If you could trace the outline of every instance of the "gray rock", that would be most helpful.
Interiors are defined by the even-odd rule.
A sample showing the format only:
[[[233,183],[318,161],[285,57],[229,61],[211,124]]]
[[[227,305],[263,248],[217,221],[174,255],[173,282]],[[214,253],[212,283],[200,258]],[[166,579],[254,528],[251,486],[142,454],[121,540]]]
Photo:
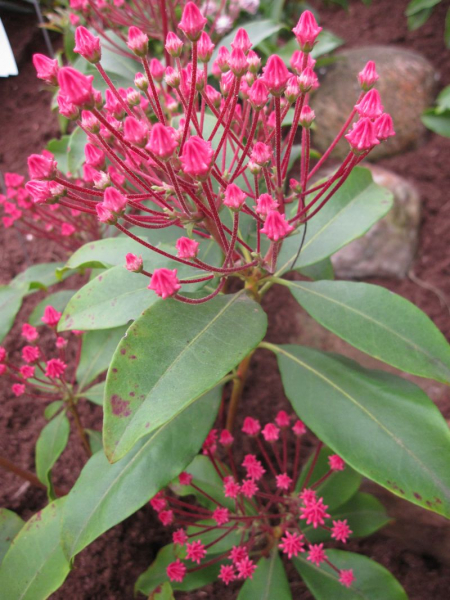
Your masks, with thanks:
[[[366,163],[362,165],[370,169],[376,183],[389,189],[394,194],[394,202],[392,210],[381,220],[372,227],[366,235],[343,248],[332,257],[332,261],[337,277],[349,279],[383,276],[403,278],[407,275],[414,257],[417,248],[421,209],[421,201],[417,190],[411,183],[399,176],[381,167]]]
[[[420,144],[426,130],[420,119],[422,112],[432,104],[438,75],[431,64],[421,54],[391,46],[367,46],[344,51],[336,55],[338,60],[326,70],[324,75],[319,77],[321,86],[312,97],[311,104],[316,113],[317,129],[314,134],[313,143],[321,152],[325,151],[338,133],[351,111],[360,93],[357,75],[369,60],[374,60],[380,77],[376,87],[380,93],[385,110],[391,114],[397,135],[376,147],[369,155],[371,161],[393,155]],[[333,154],[337,158],[342,158],[347,154],[349,147],[346,140],[340,141]]]

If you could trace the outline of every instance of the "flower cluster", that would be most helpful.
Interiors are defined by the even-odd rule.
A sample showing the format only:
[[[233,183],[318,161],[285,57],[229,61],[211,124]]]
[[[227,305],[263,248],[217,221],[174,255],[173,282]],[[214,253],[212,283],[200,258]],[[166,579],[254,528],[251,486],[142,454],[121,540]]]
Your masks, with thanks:
[[[38,54],[34,59],[39,78],[59,86],[57,99],[61,114],[75,121],[88,135],[83,185],[65,180],[58,172],[55,164],[44,156],[33,158],[42,166],[27,185],[34,204],[54,203],[95,217],[165,258],[201,271],[197,279],[178,279],[178,269],[161,268],[149,273],[136,255],[129,259],[140,266],[130,269],[150,278],[149,287],[163,298],[172,297],[190,303],[204,302],[219,293],[231,275],[258,282],[274,272],[283,240],[300,228],[322,208],[374,146],[394,134],[390,116],[384,112],[378,93],[373,87],[378,77],[371,61],[359,75],[362,92],[340,133],[316,165],[310,169],[310,128],[315,116],[308,101],[318,82],[310,52],[321,30],[310,11],[303,12],[294,31],[300,49],[293,53],[290,71],[278,55],[270,55],[264,68],[245,30],[239,29],[229,49],[220,46],[215,61],[211,61],[215,46],[205,29],[206,20],[196,5],[190,1],[185,7],[176,32],[167,32],[165,47],[175,66],[165,66],[156,58],[148,59],[148,35],[134,26],[129,28],[127,46],[141,62],[142,70],[136,74],[133,88],[117,89],[101,65],[101,40],[81,25],[76,32],[76,52],[94,65],[108,86],[104,98],[93,86],[93,78]],[[344,134],[351,149],[339,168],[322,183],[312,185],[311,179]],[[168,252],[151,241],[152,231],[170,227],[181,230],[175,252]],[[203,259],[197,244],[206,239],[214,240],[224,255],[220,266]],[[203,298],[193,299],[180,294],[183,283],[210,282],[215,290]],[[302,145],[299,180],[288,178],[292,148],[300,126]],[[190,50],[191,60],[184,69],[179,57]],[[291,107],[292,124],[283,136],[284,123]],[[208,83],[210,73],[219,80],[218,89]],[[149,242],[136,234],[136,227],[151,237]],[[345,135],[355,117],[353,128]]]
[[[167,567],[167,576],[171,581],[182,582],[189,573],[216,563],[220,564],[219,579],[228,585],[231,581],[252,578],[259,558],[268,555],[275,546],[289,559],[302,555],[309,561],[319,567],[325,563],[337,572],[342,585],[350,588],[355,578],[352,570],[339,570],[329,560],[323,543],[313,543],[308,540],[308,531],[321,530],[332,540],[346,543],[352,532],[346,520],[333,519],[318,491],[322,483],[335,473],[344,469],[346,465],[338,455],[328,457],[329,469],[318,480],[312,481],[316,463],[322,444],[318,445],[309,467],[299,476],[298,468],[302,436],[306,431],[304,424],[297,419],[293,425],[289,415],[281,410],[277,415],[274,423],[267,423],[263,429],[259,421],[251,417],[245,419],[242,431],[251,439],[255,451],[246,455],[240,465],[236,463],[233,450],[234,438],[227,430],[211,430],[202,449],[221,481],[222,492],[213,492],[188,472],[183,472],[171,487],[161,491],[149,501],[162,523],[173,529],[174,559]],[[295,455],[292,467],[288,467],[288,450],[291,443],[295,446]],[[191,494],[196,496],[198,503],[180,499]],[[227,549],[223,550],[228,535],[231,540]],[[219,456],[227,456],[227,461],[220,460]],[[221,551],[214,548],[220,543]]]

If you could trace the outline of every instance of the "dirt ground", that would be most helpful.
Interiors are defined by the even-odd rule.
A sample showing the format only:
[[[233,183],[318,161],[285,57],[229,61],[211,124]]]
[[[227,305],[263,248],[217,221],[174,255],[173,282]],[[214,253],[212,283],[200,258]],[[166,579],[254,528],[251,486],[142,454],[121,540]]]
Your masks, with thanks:
[[[424,201],[419,250],[412,269],[416,278],[399,281],[385,279],[374,282],[405,296],[426,312],[449,339],[450,257],[448,250],[448,232],[450,228],[450,211],[448,163],[450,141],[430,133],[424,145],[403,155],[383,160],[379,164],[409,179],[417,186]],[[44,43],[32,17],[0,13],[13,46],[20,72],[18,77],[0,80],[0,170],[26,173],[26,156],[39,150],[59,132],[56,117],[49,111],[50,97],[40,86],[30,60],[34,52],[46,53]],[[73,570],[61,590],[51,596],[56,600],[115,600],[132,598],[134,581],[148,567],[160,547],[169,541],[169,533],[160,526],[149,506],[144,508],[108,532],[78,556]],[[352,0],[349,13],[319,1],[310,2],[319,10],[322,25],[345,39],[349,48],[363,44],[394,44],[419,51],[429,59],[441,75],[441,87],[450,83],[450,52],[445,49],[443,39],[445,13],[449,3],[444,1],[435,10],[428,23],[416,32],[408,32],[404,15],[406,0],[374,0],[369,8],[358,0]],[[450,586],[450,550],[447,557],[428,541],[434,529],[423,527],[419,517],[411,521],[409,535],[395,538],[389,527],[368,539],[351,541],[348,548],[373,558],[392,571],[405,588],[411,600],[445,600]],[[12,398],[8,386],[0,383],[0,452],[25,469],[34,471],[34,445],[44,422],[42,407],[31,400]],[[245,394],[245,411],[266,421],[274,417],[277,411],[289,407],[282,390],[274,359],[268,352],[260,351],[255,356]],[[268,341],[279,342],[310,339],[319,347],[330,349],[329,337],[318,337],[308,332],[309,322],[283,287],[268,294],[265,303],[270,321]],[[6,283],[30,264],[64,259],[61,249],[47,242],[26,242],[13,230],[0,229],[0,283]],[[46,494],[5,471],[0,471],[0,505],[13,510],[26,519],[46,504]],[[68,489],[76,479],[85,461],[78,439],[73,436],[55,471],[55,484]],[[237,597],[237,589],[214,585],[192,594],[177,594],[177,598],[185,600],[208,598],[227,600]],[[101,410],[93,405],[80,406],[83,425],[95,429],[101,429]],[[446,417],[450,419],[450,397],[441,386],[436,386],[429,392]],[[290,569],[294,600],[308,600],[312,597],[294,571]],[[25,319],[32,308],[43,296],[40,292],[26,300],[20,315]],[[5,341],[11,353],[17,351],[18,343],[14,338],[17,326]],[[437,520],[434,525],[438,531],[440,524]],[[439,290],[440,299],[432,289]]]

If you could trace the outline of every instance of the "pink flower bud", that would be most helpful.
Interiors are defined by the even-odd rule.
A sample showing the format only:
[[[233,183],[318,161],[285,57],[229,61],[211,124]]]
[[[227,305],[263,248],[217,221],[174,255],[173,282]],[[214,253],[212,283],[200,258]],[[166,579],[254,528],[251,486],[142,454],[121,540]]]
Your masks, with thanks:
[[[300,89],[297,76],[292,76],[288,81],[285,91],[285,96],[289,103],[293,103],[297,98],[300,94]]]
[[[26,183],[25,187],[27,191],[30,195],[33,203],[40,204],[44,203],[51,198],[51,193],[49,183],[48,181],[35,180],[31,180]]]
[[[172,270],[174,271],[164,268],[159,269],[155,269],[151,278],[148,289],[152,290],[159,296],[165,299],[177,293],[182,288],[177,277],[177,269]]]
[[[375,119],[379,117],[383,112],[383,106],[381,103],[380,93],[376,89],[372,89],[367,92],[359,103],[355,105],[356,110],[357,110],[361,117],[365,117],[371,119]]]
[[[73,234],[76,230],[74,226],[66,222],[63,222],[61,226],[61,235],[65,237],[67,237]]]
[[[177,143],[174,137],[174,132],[173,128],[164,126],[160,123],[156,123],[151,130],[149,140],[145,148],[163,160],[167,160],[172,157],[177,147]]]
[[[262,431],[262,434],[266,442],[274,442],[278,440],[280,432],[279,428],[274,424],[272,423],[268,423],[264,428]]]
[[[198,57],[201,62],[206,63],[210,60],[215,47],[215,46],[212,42],[210,37],[207,33],[203,31],[199,39],[198,44]]]
[[[235,81],[235,77],[233,73],[230,70],[229,72],[222,74],[220,82],[220,88],[222,93],[224,97],[226,97],[231,93],[234,88]]]
[[[183,153],[180,158],[184,172],[197,179],[204,180],[207,176],[210,170],[214,153],[210,142],[203,140],[197,136],[191,136],[186,142],[183,148]]]
[[[229,62],[230,70],[238,77],[242,77],[246,73],[248,65],[247,64],[247,59],[244,53],[241,49],[233,49],[230,57]]]
[[[105,103],[104,108],[111,114],[107,116],[112,116],[116,118],[121,119],[125,113],[124,109],[122,105],[119,101],[114,93],[108,88],[105,92]]]
[[[22,357],[25,362],[29,363],[34,362],[38,360],[40,356],[40,351],[38,347],[30,346],[26,346],[22,348]]]
[[[57,359],[51,359],[46,363],[46,367],[45,376],[51,378],[55,379],[57,378],[61,378],[65,371],[67,366],[61,359],[55,358]]]
[[[316,63],[316,60],[312,58],[312,57],[309,53],[305,53],[296,49],[293,54],[290,60],[290,64],[293,70],[299,75],[304,69],[308,67],[313,69]],[[306,56],[306,61],[304,60]]]
[[[303,106],[300,115],[300,119],[299,121],[302,126],[303,127],[307,128],[311,127],[311,125],[315,118],[315,114],[313,110],[308,106],[306,105],[307,106]]]
[[[38,337],[38,333],[36,328],[27,323],[24,323],[22,327],[21,334],[26,340],[30,342],[35,341]]]
[[[136,87],[140,90],[145,92],[148,88],[149,87],[149,83],[146,76],[142,73],[136,73],[134,80],[134,83]]]
[[[133,117],[129,115],[126,119],[124,123],[124,138],[129,142],[139,147],[144,147],[146,143],[147,139],[148,131],[147,126]]]
[[[216,61],[215,62],[219,68],[222,73],[226,73],[229,69],[229,64],[230,54],[228,50],[225,46],[221,46],[218,51],[218,57]]]
[[[100,190],[104,190],[111,185],[111,180],[109,176],[106,172],[102,171],[97,171],[94,169],[92,173],[92,180],[96,188]]]
[[[266,216],[270,211],[274,211],[279,206],[272,196],[266,193],[261,195],[257,199],[257,203],[254,208],[257,213],[262,216]]]
[[[16,383],[12,385],[11,389],[15,396],[18,397],[19,397],[25,393],[25,385],[23,384]]]
[[[188,2],[185,6],[183,11],[182,18],[178,26],[184,32],[188,39],[194,42],[199,40],[201,34],[207,21],[203,16],[197,6],[192,2]]]
[[[112,187],[107,187],[104,194],[103,199],[103,204],[105,208],[113,212],[119,214],[123,212],[126,206],[127,202],[126,197],[122,195],[119,191]]]
[[[363,118],[354,124],[352,129],[345,137],[349,142],[352,149],[357,152],[362,152],[370,149],[374,146],[380,143],[376,134],[376,128],[373,122],[367,118]]]
[[[180,57],[182,52],[183,47],[183,43],[180,39],[176,34],[172,32],[168,32],[166,39],[165,46],[166,51],[174,58]]]
[[[96,134],[100,132],[100,124],[97,118],[89,111],[84,110],[86,111],[82,111],[82,126],[86,129],[91,133]]]
[[[42,316],[41,321],[51,327],[56,327],[61,317],[62,313],[57,311],[53,306],[49,305],[45,307],[43,318]]]
[[[74,52],[79,54],[88,61],[94,64],[99,62],[101,58],[100,38],[95,36],[83,26],[79,26],[76,30],[75,35],[75,40],[76,44],[74,48]]]
[[[128,88],[127,91],[126,100],[129,106],[133,107],[138,106],[141,104],[141,99],[142,97],[140,93],[136,90],[132,88]]]
[[[178,239],[175,246],[177,250],[177,257],[185,259],[192,259],[197,257],[199,246],[199,242],[192,239],[185,237],[183,237]]]
[[[384,141],[391,137],[396,135],[393,126],[393,121],[391,117],[388,113],[384,113],[374,121],[376,132],[377,138],[382,141]]]
[[[171,67],[169,65],[166,69],[165,76],[165,80],[168,86],[175,88],[177,88],[180,84],[180,73]]]
[[[150,72],[152,76],[157,82],[161,82],[164,76],[165,69],[161,62],[157,59],[153,57],[150,61]]]
[[[261,79],[257,79],[253,84],[250,89],[248,93],[249,100],[255,110],[262,110],[266,104],[268,100],[269,96],[269,90],[265,82]]]
[[[219,443],[224,446],[231,446],[234,441],[234,438],[231,433],[227,430],[222,430],[219,439]]]
[[[226,188],[225,192],[225,196],[223,204],[229,208],[234,211],[239,211],[244,204],[247,196],[238,186],[231,182]]]
[[[138,256],[134,254],[130,253],[129,252],[126,256],[126,264],[125,266],[127,270],[138,273],[142,271],[143,267],[143,261],[142,256]]]
[[[250,436],[256,436],[259,432],[261,428],[260,424],[258,420],[251,417],[246,417],[244,420],[243,426],[242,428],[242,432]]]
[[[58,76],[58,80],[62,93],[69,102],[79,107],[86,107],[88,108],[94,104],[94,91],[92,86],[93,76],[86,76],[71,67],[64,67],[59,70]]]
[[[100,222],[105,223],[113,224],[116,220],[112,212],[103,205],[103,203],[99,203],[94,207],[96,208],[97,216]]]
[[[277,413],[275,420],[278,426],[282,428],[289,427],[290,423],[290,418],[288,414],[284,411],[282,410]]]
[[[176,560],[168,565],[166,569],[167,576],[170,581],[175,581],[181,583],[186,575],[186,567],[184,563],[182,563],[180,559],[176,559]]]
[[[312,89],[318,86],[318,80],[316,75],[311,68],[307,67],[301,74],[298,78],[298,82],[300,89],[302,93],[307,93]]]
[[[239,49],[243,51],[247,55],[251,48],[252,44],[249,38],[247,31],[243,28],[239,28],[235,36],[234,40],[231,44],[232,49]]]
[[[247,61],[250,73],[253,74],[257,74],[261,66],[261,58],[252,50],[250,50],[247,55]]]
[[[58,77],[57,79],[59,68],[57,59],[51,59],[41,54],[33,54],[33,64],[36,70],[38,78],[52,85],[58,85]]]
[[[286,86],[286,84],[290,76],[289,72],[285,65],[284,61],[278,55],[271,55],[268,60],[265,67],[263,69],[263,78],[270,92],[275,96],[281,96]]]
[[[273,241],[277,241],[283,238],[291,232],[294,228],[286,221],[285,216],[280,213],[276,210],[269,210],[267,214],[266,219],[264,226],[261,230],[269,239]]]
[[[292,30],[296,37],[300,47],[303,52],[311,52],[316,42],[317,37],[322,29],[318,25],[312,12],[306,10],[301,15],[296,27]]]
[[[374,61],[368,61],[363,70],[359,72],[358,77],[359,82],[361,87],[364,91],[368,91],[374,86],[376,82],[379,78],[379,76],[376,70],[376,66]]]
[[[221,103],[222,97],[221,95],[216,89],[209,85],[207,85],[205,91],[207,97],[209,101],[215,108],[219,108]]]
[[[33,154],[28,157],[28,167],[29,173],[31,178],[40,179],[51,179],[55,174],[57,167],[56,161],[51,158],[48,158],[42,155]]]
[[[66,97],[59,92],[57,96],[57,101],[59,113],[66,118],[70,120],[76,120],[79,116],[79,108],[69,101],[68,101]]]
[[[330,470],[335,471],[340,471],[344,470],[345,466],[345,462],[344,461],[340,456],[336,455],[331,455],[328,457],[329,467],[330,465]]]
[[[5,348],[0,346],[0,363],[1,363],[5,362],[7,355],[6,349]]]
[[[58,349],[61,349],[67,346],[68,341],[62,337],[57,337],[56,342],[55,344]]]
[[[85,146],[85,150],[86,164],[95,168],[102,169],[105,163],[105,155],[103,151],[92,144],[88,143]]]
[[[184,471],[180,473],[179,477],[179,481],[180,485],[185,486],[190,486],[194,477],[191,474]]]
[[[255,163],[263,167],[268,165],[272,157],[272,151],[271,147],[267,145],[262,142],[256,142],[252,150],[251,155],[251,160]]]
[[[134,26],[130,26],[128,33],[128,38],[127,45],[137,56],[141,57],[145,57],[148,51],[148,36],[138,28]]]

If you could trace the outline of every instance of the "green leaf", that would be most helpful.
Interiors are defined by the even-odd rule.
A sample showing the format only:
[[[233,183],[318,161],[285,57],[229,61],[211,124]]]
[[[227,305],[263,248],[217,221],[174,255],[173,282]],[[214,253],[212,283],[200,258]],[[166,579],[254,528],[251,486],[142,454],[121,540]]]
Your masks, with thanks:
[[[16,316],[22,304],[23,299],[29,289],[25,284],[20,287],[13,288],[9,286],[0,286],[0,312],[1,316],[0,323],[0,343],[8,333],[13,325]]]
[[[261,341],[267,328],[267,317],[260,306],[242,291],[237,294],[218,296],[206,303],[198,305],[183,304],[171,299],[158,302],[133,323],[115,353],[107,377],[104,410],[104,446],[106,454],[111,462],[118,460],[126,454],[140,438],[172,418],[207,391],[213,387]]]
[[[43,325],[42,319],[46,307],[50,305],[58,311],[62,313],[70,299],[76,292],[76,290],[61,290],[44,298],[34,309],[31,314],[28,321],[32,326],[39,326]]]
[[[408,600],[406,593],[400,584],[389,571],[374,561],[362,555],[339,550],[327,550],[326,554],[331,563],[339,569],[352,569],[356,580],[349,589],[339,583],[339,575],[332,568],[325,564],[318,567],[302,556],[292,559],[295,566],[316,600]]]
[[[60,281],[55,272],[62,267],[64,263],[58,262],[53,262],[49,263],[42,263],[31,266],[13,279],[10,284],[10,287],[20,290],[24,284],[28,286],[28,292],[39,289],[43,289],[45,290],[52,285]]]
[[[259,43],[260,43],[274,34],[284,27],[284,25],[269,19],[261,20],[241,24],[222,39],[220,43],[220,46],[224,46],[231,51],[231,45],[239,28],[245,29],[251,41],[253,49],[257,47]],[[217,59],[218,53],[218,46],[217,46],[211,58],[211,63]]]
[[[441,91],[438,95],[436,99],[436,103],[439,110],[440,111],[445,111],[446,109],[450,109],[450,85],[449,85]],[[450,8],[449,11],[447,14],[450,14]]]
[[[60,542],[60,524],[61,510],[66,499],[61,498],[33,516],[23,527],[17,535],[5,556],[0,568],[0,588],[5,599],[18,600],[45,600],[62,585],[70,570],[69,564],[64,555]]]
[[[408,29],[413,31],[421,27],[428,20],[432,13],[432,9],[428,8],[416,13],[412,15],[407,18]]]
[[[421,389],[409,382],[385,372],[365,369],[349,359],[299,346],[277,346],[263,344],[277,353],[284,389],[297,414],[325,444],[329,446],[357,471],[407,500],[450,518],[450,471],[447,458],[450,454],[450,432],[447,424],[434,404]]]
[[[154,594],[153,600],[175,600],[175,598],[173,594],[173,589],[169,582],[165,582],[161,587],[159,591]]]
[[[5,508],[0,508],[0,565],[14,538],[21,529],[25,522],[15,513]]]
[[[67,506],[63,514],[62,536],[66,554],[70,559],[103,533],[135,512],[182,471],[197,453],[203,441],[214,422],[221,396],[221,390],[217,388],[161,427],[151,435],[139,441],[126,457],[113,465],[109,464],[103,452],[98,452],[88,461],[67,498]]]
[[[84,394],[83,390],[85,386],[92,382],[95,378],[109,367],[112,357],[120,341],[126,332],[126,327],[116,327],[118,328],[95,331],[90,331],[83,335],[82,349],[76,375],[77,380],[79,384],[79,394]]]
[[[48,423],[42,430],[36,444],[36,472],[39,479],[47,488],[48,495],[50,500],[55,499],[53,487],[51,479],[51,470],[64,450],[68,441],[70,430],[70,424],[64,410]]]
[[[92,454],[94,454],[102,450],[102,436],[101,432],[95,430],[89,429],[85,429],[89,439],[89,444]]]
[[[64,403],[61,399],[57,401],[52,402],[45,408],[44,412],[44,416],[46,420],[49,420],[53,418],[60,409],[64,406]]]
[[[343,471],[335,472],[316,488],[320,496],[324,498],[324,503],[332,510],[340,506],[352,497],[357,491],[361,483],[361,475],[347,465],[346,465]],[[313,484],[329,472],[329,468],[328,457],[334,453],[329,448],[323,447],[320,452],[319,456],[309,481],[309,485]],[[311,456],[304,467],[296,485],[296,491],[300,491],[308,473],[314,456]]]
[[[426,9],[432,8],[441,2],[441,0],[411,0],[408,5],[405,11],[405,15],[409,17],[422,11]]]
[[[446,47],[450,49],[450,7],[447,11],[445,21],[444,39],[446,46]],[[447,88],[445,88],[450,90],[450,86]]]
[[[88,243],[76,250],[69,259],[62,270],[85,268],[108,268],[114,266],[125,266],[125,255],[130,252],[143,256],[144,261],[149,259],[153,253],[137,242],[125,236],[102,239]],[[143,238],[144,241],[149,241],[147,238]]]
[[[68,171],[74,176],[80,173],[83,164],[85,160],[84,148],[88,140],[86,134],[80,127],[76,127],[70,136],[68,143],[68,159],[67,163]]]
[[[297,302],[319,323],[360,350],[403,371],[447,383],[450,382],[450,346],[442,334],[427,315],[406,299],[379,286],[363,283],[340,281],[294,282],[285,282]]]
[[[273,549],[269,558],[261,558],[258,563],[252,579],[247,579],[241,589],[238,596],[238,600],[292,600],[292,596],[289,584],[285,570],[277,549]]]
[[[424,125],[432,131],[436,133],[445,137],[450,137],[450,109],[443,110],[438,112],[437,109],[431,108],[433,109],[428,109],[423,113],[421,118]]]
[[[320,280],[334,280],[334,271],[332,263],[328,257],[319,262],[302,268],[301,273],[307,277],[315,281]]]
[[[314,264],[328,257],[344,246],[365,233],[381,218],[391,209],[393,197],[390,191],[374,183],[370,171],[366,169],[357,167],[352,172],[348,179],[337,191],[331,199],[308,223],[306,236],[301,253],[295,265],[295,270],[300,270],[306,266]],[[283,244],[277,263],[277,276],[289,270],[298,250],[303,233],[301,227],[297,233],[287,238]]]
[[[66,176],[69,170],[68,163],[68,148],[70,137],[69,135],[64,135],[59,139],[53,139],[48,142],[46,149],[53,154],[57,163],[59,170]]]
[[[84,398],[85,398],[98,405],[103,407],[103,402],[105,387],[105,382],[103,381],[93,386],[86,390],[83,390],[79,395]]]

